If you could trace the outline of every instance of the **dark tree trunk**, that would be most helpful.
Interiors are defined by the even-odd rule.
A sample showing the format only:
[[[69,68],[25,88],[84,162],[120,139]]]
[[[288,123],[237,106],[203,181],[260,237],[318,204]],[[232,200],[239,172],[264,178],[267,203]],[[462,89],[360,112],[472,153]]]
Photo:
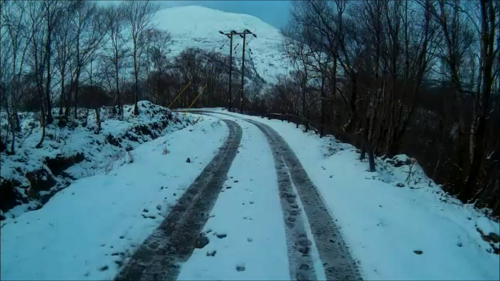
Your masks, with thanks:
[[[45,92],[46,90],[47,114],[47,124],[51,124],[53,121],[52,113],[51,108],[50,86],[51,82],[51,41],[52,25],[51,27],[52,19],[53,15],[51,15],[51,11],[47,10],[48,15],[47,24],[47,36],[46,49],[47,55],[46,53],[47,59],[46,58],[47,68],[47,78]]]
[[[139,115],[138,102],[138,76],[137,57],[137,53],[135,43],[134,44],[134,52],[133,56],[134,74],[135,81],[134,90],[135,94],[134,103],[134,115]]]
[[[321,118],[320,133],[320,137],[321,139],[324,135],[324,131],[325,115],[325,93],[324,89],[325,79],[325,75],[322,74],[321,89]]]

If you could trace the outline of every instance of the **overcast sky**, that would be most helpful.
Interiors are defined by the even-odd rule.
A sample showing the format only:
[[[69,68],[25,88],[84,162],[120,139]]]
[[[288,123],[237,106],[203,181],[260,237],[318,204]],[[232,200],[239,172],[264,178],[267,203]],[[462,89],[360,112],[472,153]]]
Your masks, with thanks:
[[[241,13],[252,15],[277,28],[283,27],[287,23],[289,12],[289,5],[290,1],[160,1],[163,8],[164,7],[195,5],[204,6],[209,8],[221,10],[226,12]]]

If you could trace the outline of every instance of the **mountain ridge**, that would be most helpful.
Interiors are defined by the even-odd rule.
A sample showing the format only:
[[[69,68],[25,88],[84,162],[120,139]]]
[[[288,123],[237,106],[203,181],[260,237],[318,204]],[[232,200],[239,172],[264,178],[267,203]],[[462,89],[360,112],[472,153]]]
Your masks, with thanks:
[[[227,32],[233,30],[240,31],[247,29],[255,33],[258,37],[248,36],[246,42],[245,62],[253,60],[257,74],[268,83],[275,83],[278,75],[283,75],[288,73],[290,66],[280,50],[280,46],[284,38],[278,29],[251,15],[225,12],[200,6],[192,6],[165,8],[158,11],[153,20],[156,26],[160,29],[168,31],[172,36],[171,49],[171,56],[175,56],[188,48],[198,48],[207,51],[219,52],[225,55],[229,54],[229,39],[218,32],[220,31]],[[238,36],[233,36],[233,54],[235,65],[241,64],[242,39]]]

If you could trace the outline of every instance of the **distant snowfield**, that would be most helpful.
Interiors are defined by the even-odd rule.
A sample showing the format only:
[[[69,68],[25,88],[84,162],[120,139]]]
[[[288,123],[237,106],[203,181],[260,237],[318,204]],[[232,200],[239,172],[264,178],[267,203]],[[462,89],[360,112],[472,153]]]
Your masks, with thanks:
[[[219,31],[228,32],[232,30],[241,31],[247,29],[256,34],[257,38],[247,35],[246,61],[253,59],[258,74],[267,82],[274,83],[278,74],[287,74],[291,67],[282,56],[279,50],[283,37],[276,28],[253,16],[242,14],[230,13],[199,6],[186,6],[182,7],[166,8],[161,10],[155,15],[154,22],[161,29],[169,31],[172,36],[171,55],[176,56],[189,46],[209,51],[219,52],[225,55],[229,55],[229,39],[225,36],[220,34]],[[239,36],[233,36],[233,48],[236,47],[233,53],[235,62],[239,65],[241,60],[242,45],[243,41]]]

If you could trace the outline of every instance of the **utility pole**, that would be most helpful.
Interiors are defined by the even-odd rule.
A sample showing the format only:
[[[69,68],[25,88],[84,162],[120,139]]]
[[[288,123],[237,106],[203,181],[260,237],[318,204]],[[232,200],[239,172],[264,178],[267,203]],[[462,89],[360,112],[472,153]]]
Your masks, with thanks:
[[[233,30],[233,31],[226,33],[219,31],[220,34],[225,35],[230,39],[230,44],[229,67],[229,95],[228,106],[228,110],[231,111],[232,103],[232,51],[233,35],[237,34],[236,31]]]
[[[243,104],[244,84],[244,72],[245,58],[246,36],[247,34],[251,34],[255,37],[257,37],[256,34],[253,33],[247,29],[246,29],[242,32],[236,33],[239,35],[243,38],[243,42],[242,59],[242,68],[241,73],[242,71],[241,80],[241,86],[239,98],[239,110],[241,114],[243,110]]]

